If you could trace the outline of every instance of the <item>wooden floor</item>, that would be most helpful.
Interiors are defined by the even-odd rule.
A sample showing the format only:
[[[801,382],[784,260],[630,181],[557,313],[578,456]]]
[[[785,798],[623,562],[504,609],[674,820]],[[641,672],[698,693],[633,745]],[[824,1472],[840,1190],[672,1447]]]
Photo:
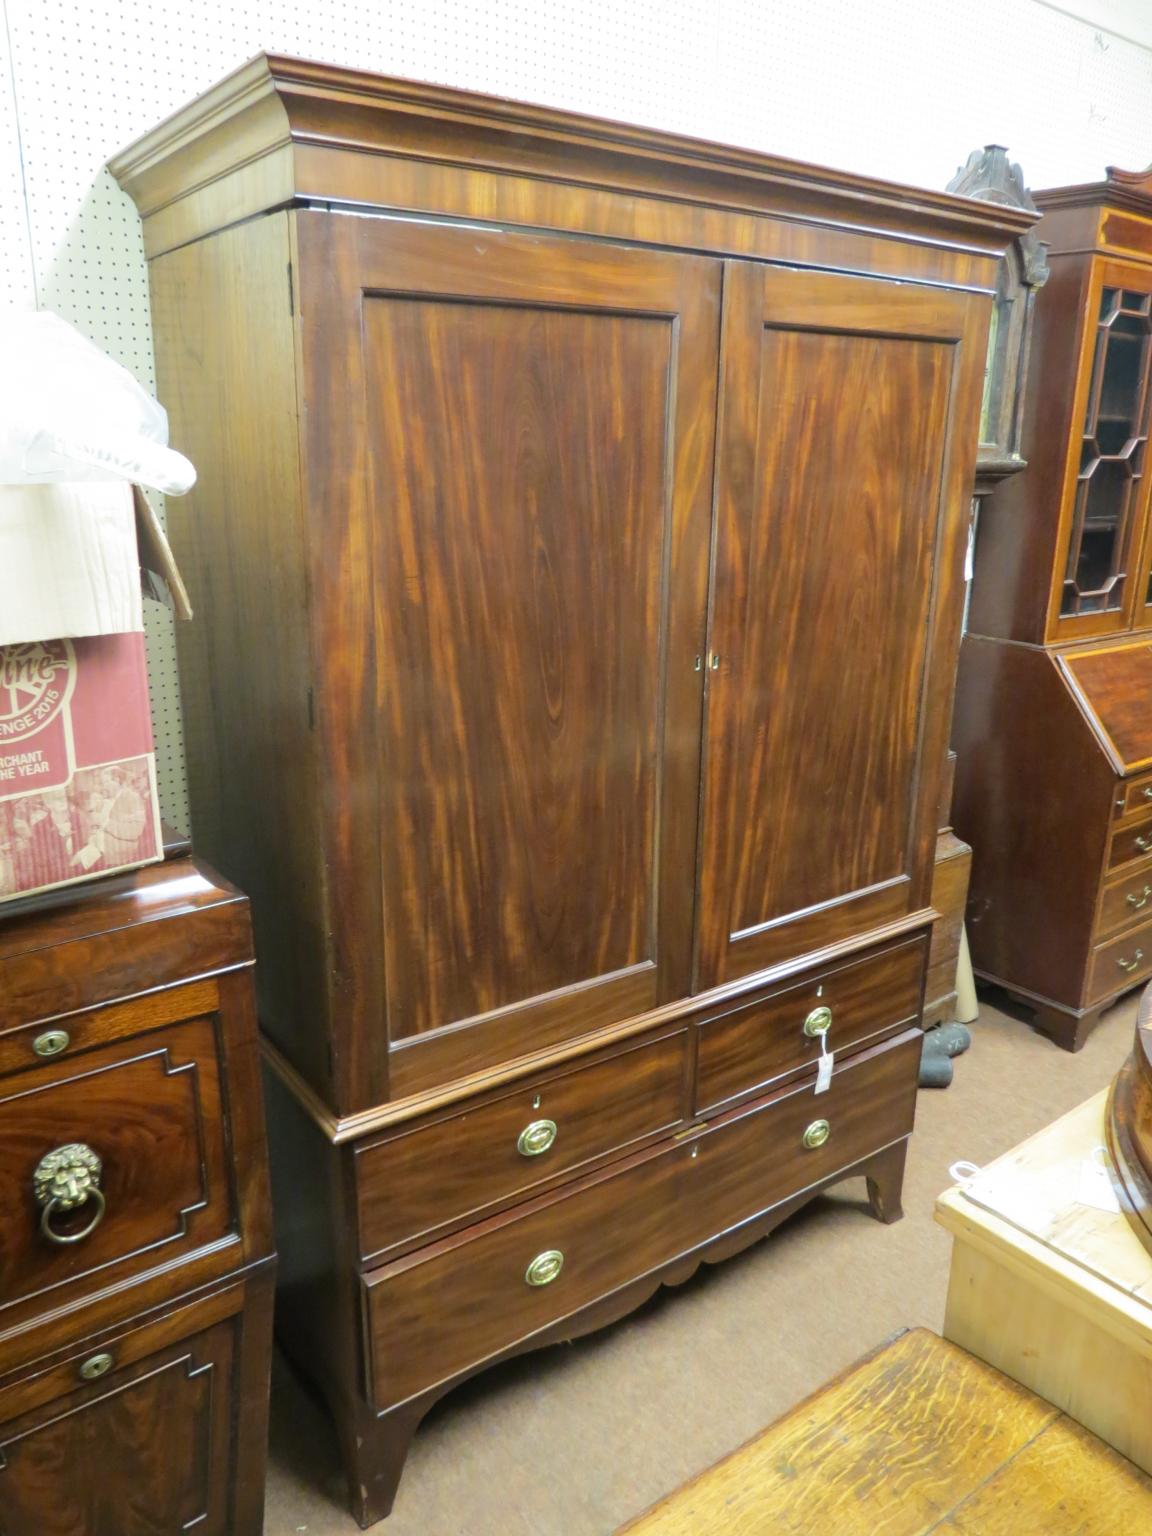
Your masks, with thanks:
[[[623,1529],[634,1536],[925,1536],[1118,1536],[1152,1531],[1152,1480],[1052,1406],[980,1361],[926,1330],[917,1328],[874,1353],[744,1446]]]

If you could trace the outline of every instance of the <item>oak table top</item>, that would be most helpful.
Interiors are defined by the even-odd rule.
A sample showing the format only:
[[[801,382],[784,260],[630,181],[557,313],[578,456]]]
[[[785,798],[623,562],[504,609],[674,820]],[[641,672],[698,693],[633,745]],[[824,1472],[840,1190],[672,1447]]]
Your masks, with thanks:
[[[1152,1480],[1053,1406],[968,1353],[923,1329],[904,1333],[857,1364],[744,1446],[622,1529],[630,1536],[805,1536],[817,1531],[853,1536],[1016,1536],[1026,1531],[1051,1536],[1115,1536],[1116,1531],[1152,1529]]]

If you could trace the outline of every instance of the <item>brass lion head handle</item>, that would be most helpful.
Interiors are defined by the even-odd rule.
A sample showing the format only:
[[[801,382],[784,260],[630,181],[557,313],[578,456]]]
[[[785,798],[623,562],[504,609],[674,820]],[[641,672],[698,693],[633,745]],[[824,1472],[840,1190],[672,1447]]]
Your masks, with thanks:
[[[90,1236],[103,1218],[106,1206],[105,1197],[100,1187],[102,1163],[97,1153],[84,1143],[72,1143],[53,1149],[40,1160],[33,1175],[34,1194],[41,1211],[40,1230],[48,1240],[63,1245],[81,1241]],[[56,1213],[66,1213],[90,1204],[94,1209],[89,1222],[77,1232],[63,1234],[52,1225]]]

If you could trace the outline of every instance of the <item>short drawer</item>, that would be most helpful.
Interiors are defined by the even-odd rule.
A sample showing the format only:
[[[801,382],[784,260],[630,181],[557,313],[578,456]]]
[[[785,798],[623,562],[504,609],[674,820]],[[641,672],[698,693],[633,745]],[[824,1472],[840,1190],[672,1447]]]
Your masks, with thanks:
[[[366,1261],[408,1242],[422,1240],[528,1193],[560,1174],[571,1175],[587,1164],[673,1129],[685,1116],[687,1032],[682,1028],[587,1066],[517,1084],[514,1090],[356,1149],[355,1174],[361,1257]]]
[[[814,1063],[822,1053],[819,1034],[813,1032],[825,1016],[813,1017],[817,1010],[827,1010],[832,1017],[827,1032],[828,1048],[834,1052],[857,1048],[871,1039],[915,1020],[919,1015],[928,947],[926,936],[921,936],[803,980],[705,1014],[699,1021],[696,1113],[710,1113]]]
[[[1098,937],[1103,938],[1152,916],[1152,868],[1124,875],[1107,883],[1102,892],[1096,931]]]
[[[1123,817],[1152,810],[1152,774],[1147,774],[1121,782],[1118,787],[1116,797],[1116,816]]]
[[[1124,932],[1094,950],[1089,977],[1087,1003],[1092,1003],[1137,983],[1152,971],[1152,919]]]
[[[914,1113],[920,1034],[916,1031],[850,1059],[836,1069],[828,1092],[814,1096],[811,1084],[790,1088],[568,1186],[362,1276],[372,1398],[380,1411],[476,1367],[583,1308],[851,1166],[910,1132]]]
[[[237,1260],[231,1244],[238,1242],[225,1135],[217,1033],[213,1017],[171,1023],[146,1035],[58,1058],[0,1080],[0,1211],[4,1211],[4,1233],[0,1248],[0,1329],[67,1305],[211,1246],[218,1259],[207,1270],[222,1272]],[[188,1282],[176,1266],[171,1273],[172,1292]]]
[[[1135,861],[1147,861],[1152,853],[1152,816],[1130,825],[1118,828],[1112,833],[1106,867],[1111,870]]]

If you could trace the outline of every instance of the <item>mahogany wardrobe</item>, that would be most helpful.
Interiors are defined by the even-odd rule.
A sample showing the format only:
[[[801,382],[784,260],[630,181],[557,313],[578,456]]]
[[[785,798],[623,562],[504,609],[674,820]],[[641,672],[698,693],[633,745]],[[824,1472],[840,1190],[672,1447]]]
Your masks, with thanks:
[[[326,1396],[343,1437],[353,1510],[363,1524],[388,1513],[413,1429],[445,1389],[498,1358],[600,1326],[694,1269],[754,1241],[829,1182],[863,1173],[878,1217],[895,1219],[914,1109],[933,859],[961,616],[964,552],[992,298],[1001,255],[1032,214],[547,109],[278,57],[260,56],[117,157],[111,167],[144,216],[160,395],[201,479],[169,516],[198,617],[182,630],[182,690],[196,845],[252,895],[269,1085],[283,1345]]]

